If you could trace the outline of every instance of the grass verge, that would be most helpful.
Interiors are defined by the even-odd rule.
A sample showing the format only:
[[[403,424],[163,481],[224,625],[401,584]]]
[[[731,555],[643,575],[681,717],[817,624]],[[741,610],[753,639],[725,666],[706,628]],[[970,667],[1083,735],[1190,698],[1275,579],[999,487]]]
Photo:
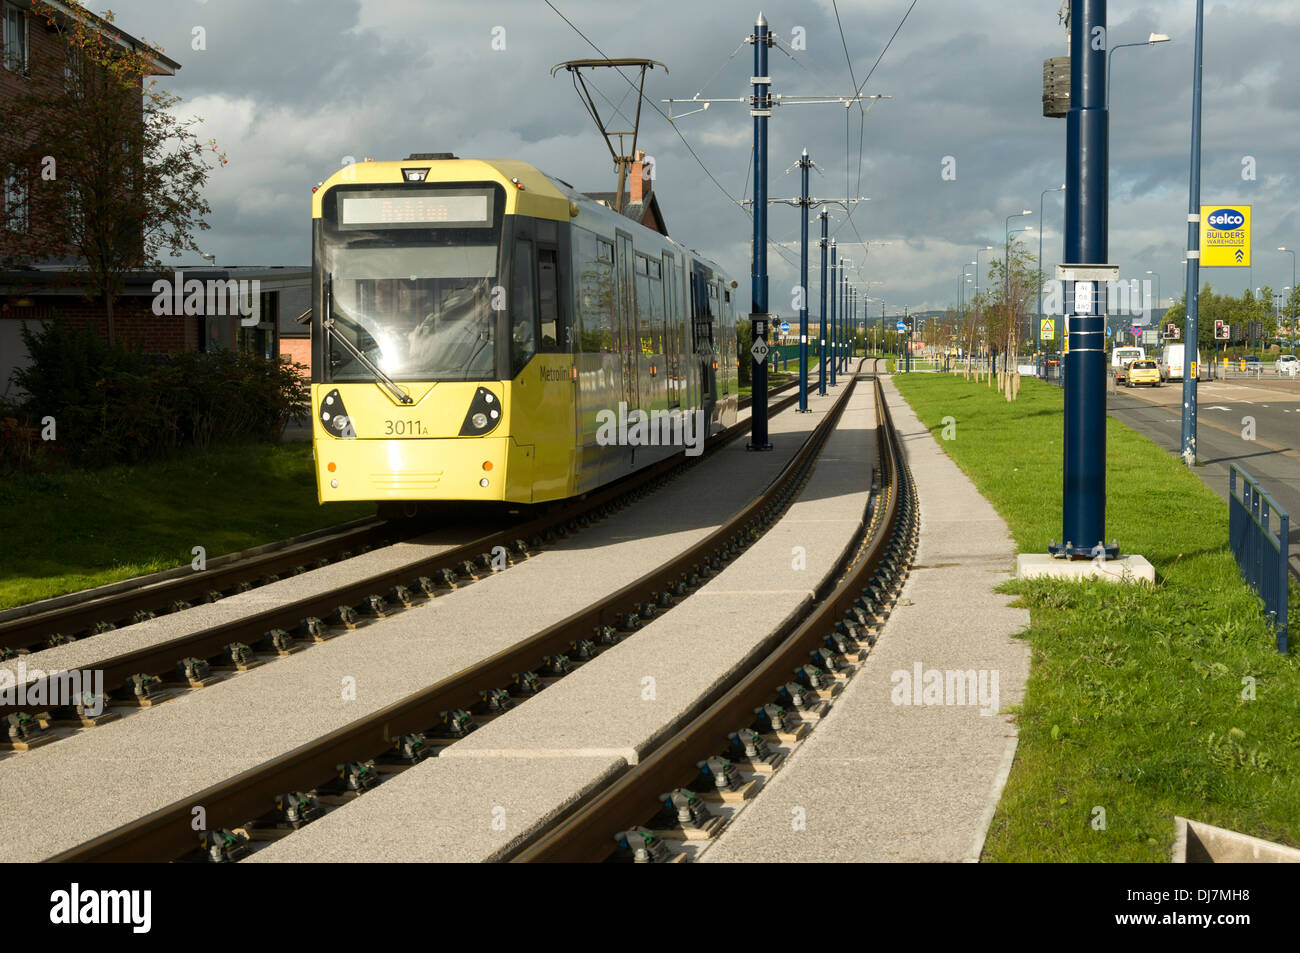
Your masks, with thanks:
[[[204,546],[208,559],[373,514],[373,504],[318,505],[310,442],[276,444],[255,444],[191,452],[157,463],[92,471],[70,470],[47,473],[5,473],[0,485],[0,609],[60,594],[191,563],[193,546]]]
[[[1157,571],[1156,587],[1036,580],[1006,585],[1030,611],[1031,670],[1024,702],[1015,712],[1019,729],[1017,757],[986,841],[984,861],[1162,861],[1170,858],[1175,813],[1271,840],[1300,846],[1300,669],[1295,654],[1279,656],[1256,599],[1243,582],[1227,543],[1227,508],[1182,462],[1126,426],[1107,417],[1107,527],[1125,552],[1146,555]],[[896,385],[928,429],[1006,521],[1019,551],[1042,552],[1061,529],[1063,396],[1058,388],[1027,379],[1017,402],[1008,404],[995,390],[953,374],[894,377]],[[945,416],[955,420],[955,439],[941,440]],[[1292,582],[1290,613],[1295,619],[1300,593]]]

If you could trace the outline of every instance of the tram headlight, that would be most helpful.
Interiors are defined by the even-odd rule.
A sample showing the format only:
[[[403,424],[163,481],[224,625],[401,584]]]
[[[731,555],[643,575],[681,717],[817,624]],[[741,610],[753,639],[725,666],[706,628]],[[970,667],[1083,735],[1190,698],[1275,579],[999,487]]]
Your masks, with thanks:
[[[355,439],[356,435],[351,418],[347,412],[337,388],[327,393],[322,401],[318,412],[320,420],[324,428],[331,436],[346,439]]]
[[[459,432],[459,436],[482,436],[492,431],[499,423],[502,417],[500,398],[487,388],[480,386],[476,391]]]

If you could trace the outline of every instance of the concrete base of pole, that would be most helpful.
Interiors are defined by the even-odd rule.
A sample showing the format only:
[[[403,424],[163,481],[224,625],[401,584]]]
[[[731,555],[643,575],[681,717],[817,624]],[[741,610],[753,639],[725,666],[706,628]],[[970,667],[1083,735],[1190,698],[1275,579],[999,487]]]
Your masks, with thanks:
[[[1175,863],[1195,863],[1199,862],[1218,863],[1300,863],[1300,850],[1287,846],[1175,815],[1176,837],[1171,859]]]
[[[1061,559],[1048,554],[1018,554],[1017,559],[1017,579],[1028,579],[1044,577],[1077,581],[1093,579],[1115,582],[1134,582],[1143,581],[1155,584],[1154,566],[1145,558],[1139,555],[1128,555],[1121,558],[1101,561]]]

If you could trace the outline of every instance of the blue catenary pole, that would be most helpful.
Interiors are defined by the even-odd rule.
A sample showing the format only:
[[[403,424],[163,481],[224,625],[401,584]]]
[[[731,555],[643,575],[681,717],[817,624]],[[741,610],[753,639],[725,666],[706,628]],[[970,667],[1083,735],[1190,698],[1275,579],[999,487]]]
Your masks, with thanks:
[[[1067,153],[1065,261],[1074,264],[1105,264],[1108,256],[1108,116],[1105,104],[1106,45],[1094,43],[1094,35],[1104,37],[1107,23],[1106,0],[1073,0],[1071,24],[1071,107],[1067,117]],[[1105,545],[1105,441],[1104,284],[1094,284],[1093,306],[1088,315],[1066,315],[1065,333],[1069,334],[1069,354],[1064,359],[1065,388],[1063,486],[1063,541],[1052,553],[1066,556],[1089,555],[1097,544]]]
[[[799,387],[799,412],[808,412],[808,312],[807,305],[808,283],[808,218],[809,198],[808,193],[810,160],[806,149],[804,149],[799,163],[801,170],[800,235],[801,247],[800,278]]]
[[[1198,339],[1200,200],[1203,24],[1204,0],[1197,0],[1194,59],[1192,126],[1191,130],[1186,287],[1186,313],[1184,343],[1181,437],[1182,454],[1187,466],[1194,466],[1196,459],[1197,427],[1197,374],[1191,373],[1197,353]]]
[[[757,20],[754,37],[754,74],[751,80],[754,90],[751,112],[754,122],[754,210],[751,326],[754,343],[766,342],[769,334],[767,254],[767,125],[771,112],[770,79],[767,74],[768,49],[771,41],[766,18],[760,13]],[[748,448],[754,450],[769,450],[773,448],[768,439],[767,366],[765,355],[740,358],[753,360],[751,436]]]
[[[821,256],[820,261],[820,289],[819,368],[818,390],[819,396],[825,396],[827,392],[827,355],[826,348],[828,329],[827,325],[828,311],[828,212],[824,208],[820,213],[821,232],[820,241]]]
[[[837,337],[836,333],[838,286],[837,250],[835,239],[830,240],[830,315],[828,324],[829,332],[828,350],[829,362],[829,384],[833,387],[837,386],[836,360],[837,348]]]

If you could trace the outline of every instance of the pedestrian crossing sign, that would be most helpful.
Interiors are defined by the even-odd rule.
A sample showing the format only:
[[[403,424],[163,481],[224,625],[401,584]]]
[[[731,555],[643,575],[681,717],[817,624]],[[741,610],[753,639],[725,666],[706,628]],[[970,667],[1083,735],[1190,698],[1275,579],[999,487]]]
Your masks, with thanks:
[[[1054,321],[1051,319],[1042,319],[1040,329],[1040,340],[1047,341],[1054,340]]]

